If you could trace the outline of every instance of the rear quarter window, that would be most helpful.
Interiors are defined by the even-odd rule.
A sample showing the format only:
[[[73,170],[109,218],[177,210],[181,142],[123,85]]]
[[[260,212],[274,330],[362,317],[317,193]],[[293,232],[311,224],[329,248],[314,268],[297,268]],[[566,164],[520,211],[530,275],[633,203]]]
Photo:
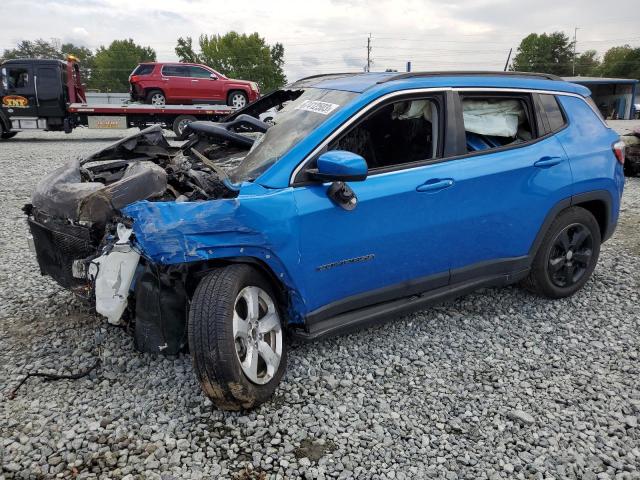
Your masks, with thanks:
[[[555,96],[548,94],[540,94],[540,101],[546,113],[551,132],[555,132],[563,128],[566,124],[566,120]]]
[[[134,70],[133,75],[139,75],[137,76],[145,75],[149,75],[153,72],[154,68],[154,65],[140,65]]]

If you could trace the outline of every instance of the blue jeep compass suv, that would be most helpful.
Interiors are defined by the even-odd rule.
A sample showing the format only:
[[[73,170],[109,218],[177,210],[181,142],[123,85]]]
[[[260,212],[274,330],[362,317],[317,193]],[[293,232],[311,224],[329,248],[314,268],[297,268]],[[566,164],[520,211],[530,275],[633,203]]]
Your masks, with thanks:
[[[624,146],[603,120],[584,87],[542,74],[471,72],[442,73],[386,73],[326,75],[302,79],[235,112],[221,123],[195,122],[188,126],[189,139],[180,147],[170,145],[157,125],[81,160],[75,160],[49,174],[36,189],[26,211],[41,271],[95,302],[96,309],[112,323],[130,326],[140,351],[176,353],[188,347],[204,392],[222,409],[252,408],[270,397],[286,369],[287,340],[291,335],[311,339],[391,318],[481,287],[521,283],[529,289],[553,300],[572,295],[587,282],[596,265],[601,243],[613,235],[623,189]],[[275,113],[269,125],[258,120],[267,109]]]

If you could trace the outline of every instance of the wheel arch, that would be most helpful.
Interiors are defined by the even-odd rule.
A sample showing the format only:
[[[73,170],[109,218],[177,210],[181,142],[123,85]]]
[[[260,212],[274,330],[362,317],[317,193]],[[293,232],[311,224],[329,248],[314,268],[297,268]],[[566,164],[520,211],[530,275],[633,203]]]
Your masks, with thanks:
[[[241,86],[230,86],[227,92],[227,100],[230,100],[229,99],[233,93],[238,92],[243,93],[247,98],[247,104],[249,101],[249,89]]]
[[[605,190],[597,190],[599,191],[588,192],[575,195],[572,198],[571,205],[580,207],[589,211],[595,218],[600,228],[601,240],[603,242],[610,238],[613,233],[615,226],[611,223],[612,211],[612,199],[610,193]]]
[[[151,91],[158,91],[162,93],[165,97],[165,101],[167,99],[167,95],[165,91],[162,87],[154,86],[150,87],[144,87],[143,90],[143,95],[145,99]]]
[[[578,206],[584,208],[594,215],[600,228],[601,238],[602,242],[610,238],[616,226],[611,222],[612,214],[612,195],[606,190],[597,190],[594,191],[577,194],[559,201],[548,213],[529,251],[528,255],[531,261],[532,261],[550,226],[562,211],[572,206]]]
[[[188,265],[187,290],[191,296],[201,279],[211,271],[215,269],[237,264],[244,264],[252,267],[262,274],[269,283],[272,288],[279,306],[286,317],[286,324],[300,323],[299,302],[301,301],[301,297],[297,289],[286,275],[282,274],[278,275],[274,269],[274,265],[260,258],[252,256],[231,256],[205,260]]]

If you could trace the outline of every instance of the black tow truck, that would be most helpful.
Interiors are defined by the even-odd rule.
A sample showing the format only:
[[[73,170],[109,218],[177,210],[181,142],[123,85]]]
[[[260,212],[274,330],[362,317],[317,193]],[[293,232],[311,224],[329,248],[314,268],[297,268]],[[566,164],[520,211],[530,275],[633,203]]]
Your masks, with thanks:
[[[219,105],[151,105],[129,102],[118,104],[88,104],[78,62],[74,57],[70,56],[66,61],[50,59],[15,59],[3,61],[0,65],[0,138],[4,140],[12,138],[20,131],[35,130],[72,132],[74,128],[81,126],[98,129],[124,129],[134,127],[145,128],[153,124],[160,124],[171,130],[181,138],[185,125],[197,120],[217,121],[233,112],[231,107]]]

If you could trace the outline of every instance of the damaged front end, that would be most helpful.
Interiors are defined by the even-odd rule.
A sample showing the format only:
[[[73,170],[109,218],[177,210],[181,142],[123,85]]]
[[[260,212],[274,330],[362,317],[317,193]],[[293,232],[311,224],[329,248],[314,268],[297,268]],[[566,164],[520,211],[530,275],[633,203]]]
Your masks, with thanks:
[[[188,141],[180,147],[171,146],[162,133],[160,126],[153,126],[83,159],[74,160],[53,171],[40,181],[32,196],[32,202],[24,207],[32,237],[31,244],[35,251],[41,274],[50,276],[62,286],[95,303],[96,311],[116,325],[135,324],[136,344],[141,351],[176,353],[185,345],[184,326],[186,321],[187,289],[186,273],[182,266],[165,266],[152,263],[132,237],[133,220],[122,213],[125,207],[139,201],[184,203],[236,198],[238,189],[225,172],[238,164],[250,149],[257,135],[265,132],[269,125],[242,114],[231,122],[219,124],[194,121]]]

